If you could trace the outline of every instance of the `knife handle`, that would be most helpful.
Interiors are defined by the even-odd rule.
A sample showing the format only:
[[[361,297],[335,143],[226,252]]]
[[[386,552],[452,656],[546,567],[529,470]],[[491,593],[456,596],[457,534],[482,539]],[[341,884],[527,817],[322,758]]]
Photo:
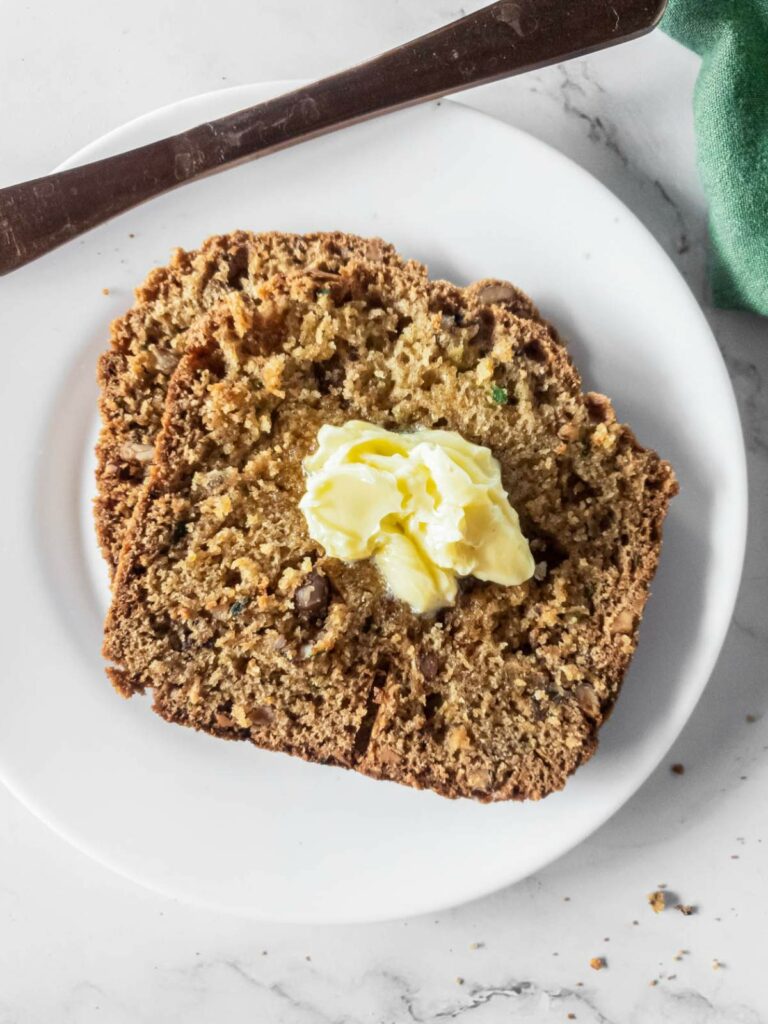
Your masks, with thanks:
[[[273,152],[301,141],[394,110],[579,55],[642,35],[658,24],[667,0],[502,0],[352,68],[293,91],[171,137],[116,155],[0,190],[0,275],[8,273],[105,221],[161,193],[241,161]]]

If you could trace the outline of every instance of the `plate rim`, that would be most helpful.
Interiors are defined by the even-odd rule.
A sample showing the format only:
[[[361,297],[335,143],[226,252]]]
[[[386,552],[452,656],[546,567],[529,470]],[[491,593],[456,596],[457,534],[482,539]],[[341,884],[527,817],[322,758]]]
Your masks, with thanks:
[[[464,887],[463,894],[438,905],[428,900],[406,912],[399,908],[393,913],[376,915],[347,913],[331,918],[326,913],[289,913],[279,917],[248,907],[239,908],[211,899],[195,897],[185,889],[177,890],[143,876],[74,833],[42,807],[34,796],[26,794],[23,786],[9,778],[6,766],[0,761],[0,780],[14,797],[56,835],[103,867],[159,895],[202,908],[256,920],[291,923],[358,923],[390,920],[436,912],[474,901],[517,883],[561,859],[599,829],[636,795],[669,751],[688,722],[711,677],[731,624],[743,573],[748,523],[748,489],[747,456],[742,425],[732,381],[715,336],[692,290],[665,249],[639,217],[601,181],[566,154],[529,133],[454,97],[432,102],[451,103],[504,130],[525,138],[525,143],[546,153],[548,159],[567,165],[569,173],[581,176],[616,203],[647,239],[685,294],[693,315],[697,315],[717,357],[716,362],[729,401],[731,421],[736,430],[740,459],[732,468],[730,500],[739,506],[731,506],[732,520],[731,549],[737,553],[729,579],[721,586],[723,613],[709,659],[701,669],[699,686],[686,690],[678,724],[668,742],[656,751],[628,790],[611,802],[595,820],[591,819],[585,827],[574,831],[573,837],[552,856],[536,865],[513,873],[503,882],[497,880]],[[107,145],[129,130],[146,126],[159,117],[191,108],[214,97],[247,96],[246,106],[254,102],[254,92],[261,91],[265,98],[304,84],[303,79],[260,81],[215,89],[173,101],[138,115],[85,144],[54,168],[62,171],[90,159],[93,151]],[[383,116],[397,116],[399,112]]]

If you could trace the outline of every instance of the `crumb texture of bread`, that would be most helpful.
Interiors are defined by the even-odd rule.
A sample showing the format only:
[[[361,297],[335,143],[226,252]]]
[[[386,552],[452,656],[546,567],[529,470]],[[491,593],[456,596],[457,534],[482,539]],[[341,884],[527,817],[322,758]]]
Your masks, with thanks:
[[[114,685],[126,696],[151,688],[156,711],[170,721],[443,794],[489,800],[540,798],[563,787],[571,773],[594,753],[600,725],[613,707],[636,644],[638,628],[659,555],[663,520],[677,485],[670,465],[639,444],[604,396],[585,392],[564,346],[523,294],[503,281],[484,281],[465,289],[429,280],[422,266],[403,262],[385,244],[357,241],[332,263],[307,257],[287,273],[284,255],[258,276],[258,286],[228,287],[225,265],[212,259],[221,283],[205,300],[189,298],[187,312],[157,330],[174,359],[157,371],[157,340],[132,325],[130,346],[115,346],[102,362],[103,384],[112,359],[130,379],[110,385],[101,454],[100,531],[108,551],[121,547],[104,647]],[[363,419],[391,430],[448,429],[492,450],[537,562],[534,578],[515,588],[464,578],[455,604],[428,618],[390,597],[371,561],[348,564],[329,557],[310,537],[298,504],[306,486],[301,462],[313,451],[320,426]],[[110,445],[129,431],[128,396],[146,410],[134,441],[150,450],[121,488],[109,482]],[[252,236],[237,236],[247,254],[238,281],[256,280]],[[145,361],[152,364],[151,385],[137,384]],[[153,290],[179,284],[163,270]],[[210,287],[201,268],[193,274],[198,292]]]
[[[425,271],[416,263],[404,264],[392,246],[378,239],[365,239],[337,232],[297,235],[274,232],[259,234],[240,231],[210,238],[196,251],[175,250],[170,265],[154,269],[136,291],[135,302],[131,309],[112,323],[109,347],[98,363],[102,428],[97,448],[97,492],[95,516],[98,539],[111,571],[116,567],[125,529],[151,464],[156,436],[160,427],[169,378],[187,348],[188,331],[194,320],[227,296],[240,293],[257,300],[262,283],[275,275],[310,273],[319,284],[334,277],[342,266],[360,257],[422,275]]]

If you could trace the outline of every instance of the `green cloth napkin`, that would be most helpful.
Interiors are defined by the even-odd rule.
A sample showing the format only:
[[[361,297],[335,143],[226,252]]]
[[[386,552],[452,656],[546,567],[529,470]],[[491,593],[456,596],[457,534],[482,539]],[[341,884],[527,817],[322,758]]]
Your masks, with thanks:
[[[671,36],[703,57],[694,97],[694,114],[700,175],[708,197],[712,254],[711,276],[713,299],[718,307],[748,309],[768,316],[768,0],[671,0],[661,26]]]

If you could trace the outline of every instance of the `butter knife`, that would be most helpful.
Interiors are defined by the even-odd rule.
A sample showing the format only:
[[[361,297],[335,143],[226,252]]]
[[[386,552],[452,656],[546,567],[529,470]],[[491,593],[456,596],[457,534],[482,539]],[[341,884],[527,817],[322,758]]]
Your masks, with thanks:
[[[302,141],[395,110],[634,39],[656,27],[667,0],[499,0],[482,9],[361,64],[278,97],[127,152],[19,184],[0,189],[0,276],[20,267],[124,211],[180,185],[248,159],[263,156]]]

